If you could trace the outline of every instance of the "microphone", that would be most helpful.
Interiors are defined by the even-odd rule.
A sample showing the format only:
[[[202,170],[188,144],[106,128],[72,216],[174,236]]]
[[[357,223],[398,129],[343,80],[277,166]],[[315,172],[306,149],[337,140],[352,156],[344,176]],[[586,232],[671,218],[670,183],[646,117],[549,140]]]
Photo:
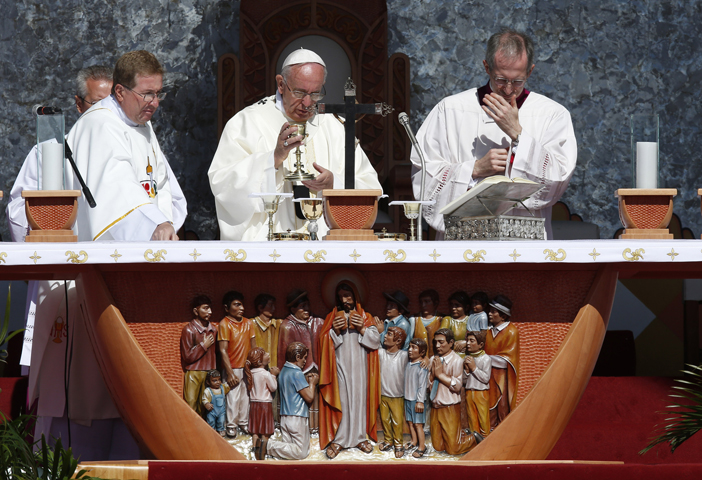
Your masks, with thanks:
[[[424,195],[426,176],[426,164],[423,152],[409,124],[409,117],[404,111],[398,114],[398,121],[405,129],[412,144],[418,153],[420,158],[422,173],[421,171],[420,201],[424,201]],[[422,242],[422,206],[420,203],[419,210],[419,224],[417,230],[417,240]]]
[[[62,113],[62,109],[60,107],[44,106],[37,104],[32,107],[32,112],[37,115],[52,115]]]
[[[78,180],[81,186],[87,202],[91,208],[96,208],[96,203],[93,197],[89,188],[85,183],[76,164],[75,163],[73,157],[72,152],[67,141],[65,141],[64,144],[66,157],[75,173]]]

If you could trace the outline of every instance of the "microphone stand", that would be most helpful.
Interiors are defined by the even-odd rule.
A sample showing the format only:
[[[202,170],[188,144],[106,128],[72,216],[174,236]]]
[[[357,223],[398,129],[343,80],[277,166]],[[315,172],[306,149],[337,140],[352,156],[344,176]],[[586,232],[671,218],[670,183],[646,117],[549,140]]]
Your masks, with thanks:
[[[424,195],[426,176],[426,164],[423,152],[419,145],[417,140],[411,129],[408,116],[405,112],[401,112],[398,116],[398,120],[405,129],[410,140],[419,155],[422,169],[421,174],[420,196],[419,200],[420,202],[424,201]],[[422,242],[422,231],[423,233],[422,222],[423,218],[422,213],[423,204],[419,204],[419,224],[417,230],[417,240]]]
[[[69,146],[67,141],[64,142],[66,156],[73,169],[82,188],[83,193],[85,196],[86,200],[91,208],[96,208],[96,203],[92,195],[90,190],[84,181],[74,161],[71,150]]]

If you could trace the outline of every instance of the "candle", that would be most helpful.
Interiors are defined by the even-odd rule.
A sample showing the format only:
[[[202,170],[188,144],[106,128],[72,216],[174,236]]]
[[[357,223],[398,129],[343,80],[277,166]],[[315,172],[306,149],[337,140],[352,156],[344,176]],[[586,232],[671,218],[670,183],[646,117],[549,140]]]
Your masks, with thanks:
[[[644,188],[653,189],[658,188],[658,146],[657,142],[636,142],[636,188]]]
[[[63,190],[63,167],[64,151],[62,143],[48,142],[40,144],[41,149],[42,167],[42,190]]]

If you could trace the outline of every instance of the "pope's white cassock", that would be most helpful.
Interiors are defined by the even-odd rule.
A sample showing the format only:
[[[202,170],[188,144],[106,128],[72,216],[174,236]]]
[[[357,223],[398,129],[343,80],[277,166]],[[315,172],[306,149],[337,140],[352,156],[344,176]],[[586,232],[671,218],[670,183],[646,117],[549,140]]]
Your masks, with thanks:
[[[293,148],[281,167],[274,170],[274,150],[283,123],[292,121],[285,116],[281,97],[279,93],[259,101],[236,114],[226,125],[208,174],[215,201],[222,240],[266,241],[268,230],[268,218],[260,198],[249,198],[249,193],[292,192],[292,184],[284,180],[285,175],[294,171],[295,157]],[[308,120],[306,145],[302,147],[302,160],[305,170],[316,175],[313,162],[331,171],[334,176],[334,189],[344,189],[344,127],[333,115],[317,115]],[[361,147],[357,146],[355,152],[355,189],[381,189],[376,172]],[[296,218],[293,204],[290,199],[281,202],[278,211],[274,216],[274,232],[292,231],[306,232],[307,221]],[[318,235],[322,237],[329,231],[324,221],[320,218]]]
[[[33,345],[24,363],[30,365],[28,396],[30,406],[36,399],[38,417],[36,435],[57,436],[66,433],[64,378],[66,351],[70,362],[68,403],[74,452],[84,460],[129,459],[139,455],[139,451],[123,423],[104,383],[78,309],[80,300],[73,281],[33,281],[27,290],[36,312],[32,336],[25,344]],[[149,240],[156,225],[166,218],[171,218],[177,231],[185,220],[187,207],[184,195],[166,159],[161,152],[150,125],[135,127],[128,120],[117,103],[109,97],[94,106],[81,117],[69,134],[76,161],[98,204],[95,212],[85,212],[89,207],[84,200],[79,203],[78,232],[82,240],[93,230],[88,222],[93,220],[101,227],[114,222],[113,216],[119,214],[116,205],[126,205],[115,197],[125,193],[137,197],[140,204],[148,203],[146,214],[137,215],[122,225],[114,236],[110,229],[97,239]],[[22,242],[29,231],[21,190],[36,190],[38,174],[41,169],[41,158],[35,145],[26,158],[12,189],[6,212],[13,241]],[[147,214],[154,203],[140,182],[133,186],[128,185],[129,179],[136,180],[144,170],[145,159],[143,153],[151,151],[149,160],[154,167],[155,181],[169,193],[164,196],[170,204],[162,212]],[[65,162],[67,189],[81,189],[70,165]],[[76,138],[89,139],[93,145],[78,144]],[[66,326],[66,289],[67,285],[68,303],[68,330]],[[138,157],[144,160],[135,162],[130,175],[131,158]],[[97,177],[100,170],[109,177],[102,179]],[[103,191],[106,184],[113,184]],[[76,136],[76,127],[81,130]]]
[[[444,228],[443,216],[438,213],[443,207],[463,194],[480,180],[472,177],[474,163],[494,148],[509,149],[511,140],[481,108],[478,98],[478,89],[472,89],[443,99],[430,113],[417,134],[417,140],[425,155],[427,173],[425,191],[425,200],[435,200],[437,204],[424,207],[424,218],[439,233],[438,238],[443,238]],[[511,178],[519,177],[531,180],[547,187],[524,202],[534,215],[546,219],[547,238],[551,238],[551,206],[558,201],[568,185],[576,164],[577,146],[570,114],[563,106],[540,94],[530,92],[519,110],[519,120],[522,130],[518,146],[514,150],[514,162],[505,175]],[[413,165],[413,187],[415,198],[419,198],[421,182],[421,162],[414,148],[411,157]],[[506,215],[531,216],[521,206],[508,211]]]

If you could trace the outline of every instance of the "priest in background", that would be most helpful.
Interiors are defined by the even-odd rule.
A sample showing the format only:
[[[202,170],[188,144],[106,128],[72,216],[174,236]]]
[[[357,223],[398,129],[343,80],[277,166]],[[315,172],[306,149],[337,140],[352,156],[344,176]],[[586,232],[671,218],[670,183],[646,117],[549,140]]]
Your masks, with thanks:
[[[265,240],[268,232],[267,217],[260,199],[247,197],[251,193],[292,192],[292,185],[283,178],[295,170],[295,148],[301,147],[303,165],[306,171],[317,175],[315,179],[303,183],[313,193],[319,193],[323,189],[344,188],[344,127],[333,115],[316,115],[315,105],[325,95],[326,66],[322,58],[310,50],[298,49],[285,58],[280,75],[276,75],[277,89],[275,96],[267,97],[237,113],[226,125],[208,174],[215,202],[222,240],[249,241]],[[376,172],[361,148],[357,146],[355,152],[355,183],[357,189],[381,189]],[[283,201],[274,218],[276,231],[306,232],[307,221],[296,216],[293,202]],[[307,122],[307,138],[297,135],[297,127],[292,122]],[[325,222],[319,221],[319,235],[324,236],[328,230]]]
[[[164,70],[154,55],[144,50],[127,52],[118,60],[114,69],[112,95],[100,101],[81,116],[69,133],[67,140],[72,149],[75,161],[97,203],[96,208],[89,208],[83,196],[79,201],[79,210],[75,228],[80,241],[93,240],[147,241],[152,240],[177,240],[176,230],[185,216],[185,200],[175,202],[177,194],[171,186],[172,172],[158,143],[150,121],[166,94],[162,91]]]
[[[432,110],[417,134],[417,138],[426,158],[427,182],[425,189],[425,200],[435,200],[436,204],[424,208],[424,218],[437,232],[437,239],[443,238],[445,227],[440,210],[484,178],[496,175],[504,175],[510,178],[522,177],[547,187],[524,202],[534,215],[546,219],[547,238],[551,238],[551,206],[558,201],[566,189],[576,164],[577,147],[570,114],[564,107],[542,95],[526,90],[525,85],[534,68],[533,60],[534,52],[533,42],[526,34],[509,29],[503,29],[489,39],[483,64],[490,81],[485,85],[445,98]],[[414,194],[418,199],[421,186],[421,163],[418,154],[414,148],[412,152]],[[526,210],[519,206],[505,214],[531,216]]]

